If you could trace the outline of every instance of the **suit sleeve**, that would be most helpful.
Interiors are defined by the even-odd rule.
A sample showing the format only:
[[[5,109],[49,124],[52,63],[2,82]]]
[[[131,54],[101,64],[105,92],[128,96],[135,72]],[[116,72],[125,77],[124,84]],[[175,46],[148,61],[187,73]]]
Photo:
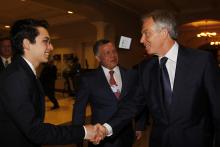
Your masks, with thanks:
[[[146,128],[147,124],[149,124],[149,116],[148,118],[149,114],[149,111],[147,107],[147,105],[142,111],[142,112],[137,113],[137,115],[135,117],[135,130],[138,131],[144,131]]]
[[[76,99],[74,104],[73,115],[73,124],[81,125],[85,123],[86,108],[88,101],[89,95],[88,80],[84,77],[82,77],[80,83],[80,87],[78,93],[77,91]]]
[[[39,95],[36,95],[36,85],[34,85],[34,80],[29,77],[25,76],[27,74],[23,72],[18,72],[8,76],[4,83],[4,87],[1,88],[2,92],[1,98],[4,109],[10,119],[22,134],[32,142],[36,144],[66,144],[79,142],[83,140],[85,134],[83,126],[58,126],[51,124],[47,123],[43,123],[41,117],[39,117],[39,107],[40,99]]]
[[[210,55],[208,59],[205,71],[205,87],[207,91],[209,97],[211,112],[212,110],[212,115],[213,119],[215,136],[215,147],[219,147],[220,145],[220,73],[217,64],[212,56]]]
[[[144,94],[142,74],[143,74],[143,71],[142,71],[144,68],[142,64],[140,64],[137,69],[138,71],[138,87],[136,91],[136,96],[135,96],[137,100],[136,102],[137,108],[137,110],[135,118],[135,130],[138,131],[143,131],[146,127],[147,124],[149,124],[149,110],[147,105],[146,102]]]
[[[139,93],[142,91],[139,86],[137,72],[133,71],[135,72],[131,71],[133,80],[132,82],[133,88],[129,90],[126,96],[121,103],[118,110],[114,115],[107,123],[112,127],[113,133],[114,136],[118,134],[134,117],[143,110],[145,105],[143,100],[142,93]]]

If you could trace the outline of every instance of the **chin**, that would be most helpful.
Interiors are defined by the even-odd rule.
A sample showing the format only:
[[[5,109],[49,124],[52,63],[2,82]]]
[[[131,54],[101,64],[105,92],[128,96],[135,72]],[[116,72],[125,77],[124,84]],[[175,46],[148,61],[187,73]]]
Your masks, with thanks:
[[[44,63],[48,62],[48,59],[47,58],[42,61]]]

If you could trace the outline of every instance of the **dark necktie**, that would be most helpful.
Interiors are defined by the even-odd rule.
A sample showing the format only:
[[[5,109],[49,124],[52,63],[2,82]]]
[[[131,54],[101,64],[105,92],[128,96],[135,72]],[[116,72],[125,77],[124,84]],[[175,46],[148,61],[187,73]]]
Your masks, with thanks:
[[[109,83],[111,87],[112,88],[114,93],[117,98],[119,98],[120,94],[120,92],[118,88],[116,87],[118,86],[115,80],[113,75],[114,73],[115,72],[111,70],[110,72],[109,70],[110,78]]]
[[[6,58],[5,63],[5,68],[8,66],[9,62]]]
[[[166,63],[168,59],[167,57],[163,57],[162,59],[161,57],[160,63],[161,79],[161,83],[163,92],[164,104],[167,110],[169,110],[169,107],[171,103],[172,99],[172,92],[170,82],[169,75],[166,67]]]

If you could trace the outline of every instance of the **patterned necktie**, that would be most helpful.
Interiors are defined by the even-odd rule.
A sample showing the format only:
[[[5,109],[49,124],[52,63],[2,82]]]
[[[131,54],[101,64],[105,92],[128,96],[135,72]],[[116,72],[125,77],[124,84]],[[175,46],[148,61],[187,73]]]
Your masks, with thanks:
[[[114,92],[115,96],[119,99],[120,95],[120,90],[119,92],[118,86],[115,80],[113,75],[114,73],[115,72],[111,70],[110,72],[109,70],[110,78],[109,83],[113,92]]]
[[[161,57],[160,64],[161,79],[161,83],[163,92],[164,104],[167,110],[169,110],[169,107],[171,103],[172,99],[172,92],[170,82],[169,75],[166,67],[166,63],[168,59],[167,57],[163,57],[162,59]]]
[[[4,66],[5,64],[5,68],[8,66],[9,62],[6,58],[5,62]]]

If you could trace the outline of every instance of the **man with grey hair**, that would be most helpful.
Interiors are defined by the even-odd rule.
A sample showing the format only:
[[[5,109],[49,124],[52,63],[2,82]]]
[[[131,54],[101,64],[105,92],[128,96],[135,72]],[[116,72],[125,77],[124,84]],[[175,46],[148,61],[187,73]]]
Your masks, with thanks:
[[[217,65],[213,57],[210,53],[203,51],[194,49],[186,48],[176,42],[177,33],[176,32],[176,23],[174,15],[167,11],[157,10],[148,14],[143,18],[142,35],[140,42],[145,46],[145,49],[148,54],[154,55],[153,57],[143,62],[139,66],[139,85],[136,97],[128,103],[124,103],[114,117],[100,128],[106,135],[111,135],[119,132],[137,109],[141,109],[141,105],[143,106],[147,105],[153,119],[153,124],[149,147],[220,147],[220,76]],[[135,98],[140,104],[137,108],[133,103]]]
[[[85,121],[85,117],[86,107],[89,102],[92,112],[91,119],[92,124],[103,123],[110,119],[114,114],[117,110],[121,103],[126,102],[130,95],[129,93],[133,93],[133,87],[136,83],[136,74],[133,70],[128,70],[119,65],[118,64],[118,53],[116,48],[114,44],[110,41],[105,39],[97,40],[94,45],[93,50],[95,56],[100,65],[98,68],[91,72],[82,75],[80,84],[78,92],[76,94],[76,100],[74,105],[73,118],[73,123],[76,125],[83,125]],[[104,140],[98,145],[89,144],[89,147],[132,147],[134,139],[134,132],[132,124],[132,120],[130,120],[124,127],[116,137],[111,137]],[[136,129],[138,133],[136,131],[137,139],[141,137],[140,131],[144,130],[145,125],[142,120],[142,116],[136,118]]]

